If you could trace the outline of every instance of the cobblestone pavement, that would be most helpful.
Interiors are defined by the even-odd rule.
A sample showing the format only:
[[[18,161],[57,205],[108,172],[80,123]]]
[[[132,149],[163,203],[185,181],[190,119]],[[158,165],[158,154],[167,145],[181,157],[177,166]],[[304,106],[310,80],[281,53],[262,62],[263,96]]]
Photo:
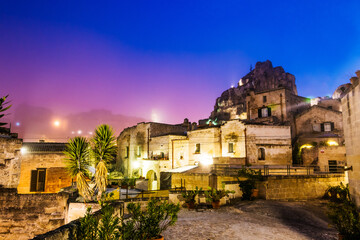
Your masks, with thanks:
[[[163,234],[165,240],[188,239],[198,240],[231,239],[251,240],[256,239],[303,240],[301,239],[333,240],[337,239],[337,231],[329,227],[325,212],[325,202],[321,201],[291,202],[282,202],[258,200],[253,202],[242,202],[228,206],[224,206],[217,210],[210,209],[200,212],[193,210],[182,209],[179,214],[178,221],[175,226],[169,227]]]

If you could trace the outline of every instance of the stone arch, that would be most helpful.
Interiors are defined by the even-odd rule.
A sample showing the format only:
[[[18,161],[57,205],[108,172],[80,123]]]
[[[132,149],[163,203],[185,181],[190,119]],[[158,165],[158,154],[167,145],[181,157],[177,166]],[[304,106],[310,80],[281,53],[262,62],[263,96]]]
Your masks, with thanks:
[[[158,180],[159,182],[159,176],[157,176],[156,171],[153,170],[149,170],[146,175],[146,179],[148,180],[148,190],[157,190]]]

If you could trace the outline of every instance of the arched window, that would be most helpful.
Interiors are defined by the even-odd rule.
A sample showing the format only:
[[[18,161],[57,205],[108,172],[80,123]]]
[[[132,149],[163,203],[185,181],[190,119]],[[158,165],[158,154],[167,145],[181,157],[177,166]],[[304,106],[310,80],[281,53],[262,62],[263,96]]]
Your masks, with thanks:
[[[265,148],[259,148],[258,151],[258,160],[265,160]]]

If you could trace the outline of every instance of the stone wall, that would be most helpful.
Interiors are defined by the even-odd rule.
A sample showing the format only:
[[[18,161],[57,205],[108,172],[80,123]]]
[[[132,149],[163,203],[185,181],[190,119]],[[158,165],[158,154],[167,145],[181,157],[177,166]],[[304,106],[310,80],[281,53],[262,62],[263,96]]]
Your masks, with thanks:
[[[344,133],[346,145],[347,165],[352,167],[352,171],[349,171],[349,184],[350,192],[355,200],[358,206],[360,207],[360,84],[359,86],[360,71],[356,71],[357,77],[352,78],[352,82],[353,86],[349,90],[347,94],[341,99],[343,115]]]
[[[29,194],[23,195],[17,194],[16,189],[10,189],[0,188],[0,240],[11,240],[15,239],[19,240],[33,238],[36,234],[40,234],[54,229],[59,227],[65,223],[67,208],[68,195],[64,193],[56,194]]]
[[[23,194],[26,193],[30,193],[31,171],[40,168],[46,169],[45,189],[44,193],[55,193],[59,192],[61,188],[71,186],[72,180],[66,170],[65,166],[65,155],[62,153],[23,153],[22,156],[21,171],[20,180],[18,188],[18,192]]]
[[[268,200],[306,200],[320,198],[324,195],[326,189],[330,186],[335,186],[340,184],[340,182],[346,184],[347,182],[345,176],[342,174],[334,175],[304,176],[275,176],[267,177],[267,180],[261,184],[265,191],[260,191],[262,197]]]
[[[20,151],[22,144],[22,140],[11,136],[2,136],[0,133],[0,187],[2,186],[8,188],[16,188],[19,183],[20,173],[21,158],[20,157]]]

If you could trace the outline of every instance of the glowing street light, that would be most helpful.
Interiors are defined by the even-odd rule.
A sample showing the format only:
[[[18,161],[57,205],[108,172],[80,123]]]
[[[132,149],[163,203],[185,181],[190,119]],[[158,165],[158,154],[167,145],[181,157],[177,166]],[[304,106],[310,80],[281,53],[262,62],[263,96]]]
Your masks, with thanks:
[[[23,154],[23,155],[27,153],[27,148],[23,147],[20,149],[21,154]]]
[[[16,126],[20,126],[20,122],[16,122],[15,124]]]
[[[59,127],[60,125],[60,121],[59,120],[55,120],[53,123],[55,127]]]
[[[82,134],[82,130],[78,130],[77,132],[78,134]]]

